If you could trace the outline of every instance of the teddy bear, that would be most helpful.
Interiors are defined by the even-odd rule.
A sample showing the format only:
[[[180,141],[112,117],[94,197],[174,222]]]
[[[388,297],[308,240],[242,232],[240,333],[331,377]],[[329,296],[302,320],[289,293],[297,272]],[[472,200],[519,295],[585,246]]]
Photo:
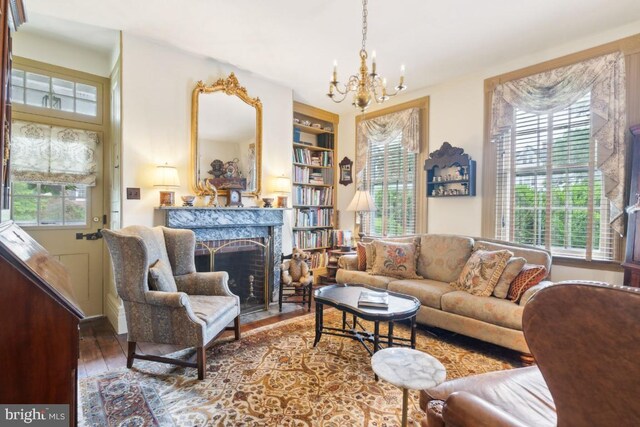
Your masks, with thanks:
[[[300,286],[305,286],[311,284],[313,280],[313,276],[309,270],[309,267],[306,261],[310,256],[300,249],[294,247],[292,251],[292,257],[290,260],[286,260],[281,264],[282,278],[282,283],[285,285],[290,285],[294,282]]]

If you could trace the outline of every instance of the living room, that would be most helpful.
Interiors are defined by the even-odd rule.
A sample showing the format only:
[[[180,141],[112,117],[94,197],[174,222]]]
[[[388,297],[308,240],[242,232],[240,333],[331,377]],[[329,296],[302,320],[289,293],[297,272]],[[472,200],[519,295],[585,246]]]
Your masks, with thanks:
[[[633,338],[623,342],[601,327],[628,325],[628,338],[640,335],[634,323],[640,261],[636,222],[638,201],[640,94],[640,7],[635,1],[569,0],[529,5],[497,0],[484,4],[366,1],[332,2],[164,2],[3,0],[4,43],[2,167],[2,283],[13,292],[0,309],[11,326],[4,331],[0,361],[15,368],[0,381],[0,405],[21,404],[22,415],[38,405],[66,404],[66,420],[83,425],[399,425],[407,420],[424,425],[589,425],[635,425],[640,411],[617,386],[576,381],[572,389],[563,389],[570,350],[589,352],[574,364],[586,372],[604,363],[624,366],[608,380],[634,378],[633,356],[608,354],[610,348],[638,349]],[[526,399],[496,398],[456,381],[496,371],[543,391],[539,406]],[[564,396],[604,386],[607,418],[593,418],[592,408]],[[363,310],[345,301],[364,289],[387,298],[382,311]],[[540,334],[541,316],[556,322],[567,349],[550,349],[553,339]],[[421,354],[406,368],[401,354],[384,361],[385,351],[412,347]],[[422,365],[432,369],[422,385],[401,385],[397,377],[419,377]],[[27,340],[43,342],[27,356],[12,352]],[[594,305],[589,292],[600,292],[616,311]],[[578,323],[581,313],[567,310],[576,302],[595,319]],[[74,380],[53,378],[47,372],[73,370]],[[202,292],[226,299],[211,304]],[[202,325],[196,334],[180,322]],[[54,133],[61,143],[54,161]],[[46,304],[61,305],[63,312],[45,309]],[[19,291],[29,285],[37,298]],[[65,398],[53,395],[66,384]],[[493,377],[496,391],[503,378]]]

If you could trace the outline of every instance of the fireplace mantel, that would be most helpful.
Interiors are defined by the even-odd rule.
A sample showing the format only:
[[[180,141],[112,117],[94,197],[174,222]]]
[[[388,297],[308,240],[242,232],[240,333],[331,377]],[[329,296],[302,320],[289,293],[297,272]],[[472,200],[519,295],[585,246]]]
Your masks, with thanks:
[[[164,212],[164,223],[166,227],[173,228],[190,229],[194,231],[197,240],[202,242],[209,241],[257,238],[268,238],[270,242],[269,260],[269,269],[270,273],[269,282],[269,288],[272,302],[277,302],[280,273],[280,263],[282,252],[282,230],[285,208],[246,208],[232,207],[226,208],[216,207],[161,207],[157,210]]]

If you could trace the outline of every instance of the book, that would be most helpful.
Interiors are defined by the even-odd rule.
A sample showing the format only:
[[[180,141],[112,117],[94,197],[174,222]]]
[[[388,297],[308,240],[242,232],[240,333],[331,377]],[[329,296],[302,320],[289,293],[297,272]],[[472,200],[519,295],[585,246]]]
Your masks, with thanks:
[[[389,304],[389,296],[387,292],[361,291],[358,301],[358,307],[383,308],[388,308]]]

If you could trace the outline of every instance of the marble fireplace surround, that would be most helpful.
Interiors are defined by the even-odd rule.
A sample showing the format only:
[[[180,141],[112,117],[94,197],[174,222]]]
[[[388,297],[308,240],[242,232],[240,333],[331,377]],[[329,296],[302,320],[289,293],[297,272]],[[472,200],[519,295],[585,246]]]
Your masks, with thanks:
[[[284,208],[243,208],[231,207],[227,208],[199,207],[162,207],[158,209],[164,213],[164,223],[166,227],[173,228],[190,229],[194,231],[197,241],[210,241],[257,238],[269,238],[269,277],[268,281],[270,298],[270,302],[277,302],[279,286],[280,269],[282,250],[282,228],[284,221]]]

